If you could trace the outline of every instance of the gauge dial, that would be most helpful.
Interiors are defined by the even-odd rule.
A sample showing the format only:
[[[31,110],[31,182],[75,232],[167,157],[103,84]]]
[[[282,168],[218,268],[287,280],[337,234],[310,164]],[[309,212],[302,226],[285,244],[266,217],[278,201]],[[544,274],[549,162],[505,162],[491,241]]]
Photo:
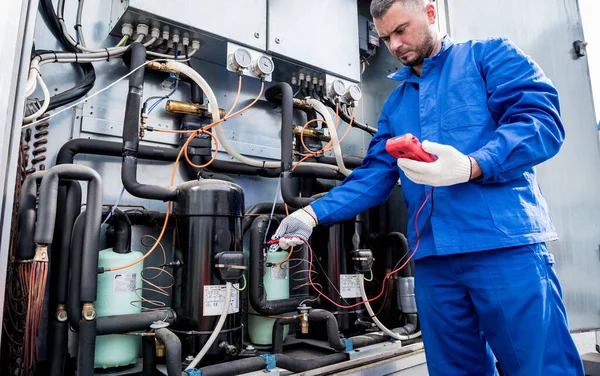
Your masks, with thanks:
[[[250,54],[247,50],[242,48],[238,48],[230,57],[230,62],[234,70],[243,70],[247,68],[251,65],[252,59]]]
[[[339,97],[344,95],[346,90],[345,85],[342,81],[338,80],[334,80],[329,86],[328,95],[333,98]]]
[[[268,56],[262,55],[254,62],[253,67],[253,73],[255,76],[262,77],[269,75],[274,71],[274,64],[272,60]]]
[[[348,88],[344,96],[345,99],[350,102],[353,101],[358,101],[362,98],[362,93],[360,89],[357,85],[353,84],[348,87]]]

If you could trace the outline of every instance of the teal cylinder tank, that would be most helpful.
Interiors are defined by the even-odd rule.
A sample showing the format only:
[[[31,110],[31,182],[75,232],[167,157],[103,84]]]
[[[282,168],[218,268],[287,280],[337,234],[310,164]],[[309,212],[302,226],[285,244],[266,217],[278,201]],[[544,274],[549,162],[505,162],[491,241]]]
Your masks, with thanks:
[[[98,275],[98,289],[96,305],[97,317],[137,313],[141,312],[141,304],[140,299],[136,294],[136,290],[142,288],[141,274],[143,266],[143,261],[120,271],[106,272]],[[140,337],[128,335],[105,335],[97,337],[96,342],[94,368],[107,368],[124,366],[136,363],[139,357]],[[127,253],[117,253],[111,248],[100,251],[98,266],[106,268],[125,265],[137,260],[143,256],[142,252],[135,251]]]
[[[267,267],[266,272],[263,278],[266,294],[268,300],[277,300],[289,298],[289,275],[288,262],[278,266]],[[272,345],[272,333],[275,320],[267,317],[257,316],[250,304],[249,309],[251,314],[248,318],[249,331],[248,332],[251,342],[258,345]],[[267,252],[266,264],[274,264],[282,261],[288,256],[288,252]],[[287,336],[289,329],[289,325],[284,326],[283,337]],[[252,270],[251,273],[259,271]]]

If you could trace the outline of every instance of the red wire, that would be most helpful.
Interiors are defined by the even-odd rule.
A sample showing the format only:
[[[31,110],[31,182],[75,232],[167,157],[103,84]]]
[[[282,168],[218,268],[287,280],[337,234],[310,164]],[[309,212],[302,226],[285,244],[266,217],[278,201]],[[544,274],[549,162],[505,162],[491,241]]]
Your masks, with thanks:
[[[398,268],[387,274],[383,280],[381,292],[376,297],[347,306],[338,304],[331,299],[315,287],[312,280],[312,273],[308,272],[309,282],[313,289],[322,297],[339,308],[346,309],[354,308],[368,302],[369,303],[378,299],[384,294],[386,282],[389,277],[403,269],[410,261],[417,251],[420,243],[420,236],[418,226],[418,220],[419,216],[429,199],[433,191],[433,187],[427,195],[426,198],[419,209],[415,217],[414,223],[417,236],[417,241],[413,251],[405,262]],[[313,262],[312,264],[313,253],[312,249],[306,240],[301,238],[308,248],[310,253],[309,266],[309,270],[312,270]]]

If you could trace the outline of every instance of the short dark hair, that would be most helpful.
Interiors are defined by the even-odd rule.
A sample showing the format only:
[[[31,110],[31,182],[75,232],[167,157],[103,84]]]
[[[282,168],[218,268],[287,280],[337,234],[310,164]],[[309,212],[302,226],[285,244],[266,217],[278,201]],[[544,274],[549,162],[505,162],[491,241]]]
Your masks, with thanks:
[[[372,0],[370,7],[370,13],[374,19],[379,19],[383,17],[387,12],[392,5],[397,2],[400,2],[404,5],[416,9],[424,4],[424,0]]]

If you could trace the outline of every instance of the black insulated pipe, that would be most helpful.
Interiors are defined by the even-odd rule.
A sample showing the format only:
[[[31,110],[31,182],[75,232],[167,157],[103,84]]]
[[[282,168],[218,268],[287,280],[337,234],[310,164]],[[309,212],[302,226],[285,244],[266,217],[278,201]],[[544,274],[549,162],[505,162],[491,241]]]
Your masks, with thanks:
[[[155,341],[154,337],[148,336],[143,336],[142,339],[142,376],[153,376],[155,372],[156,368],[156,350]]]
[[[282,109],[281,138],[281,191],[283,199],[287,204],[297,208],[301,208],[313,202],[315,199],[296,197],[294,194],[294,187],[292,179],[293,155],[293,92],[291,86],[286,83],[277,83],[269,88],[265,93],[265,98],[270,101],[277,103],[281,95],[280,101]]]
[[[51,324],[51,340],[49,375],[52,376],[60,376],[64,375],[64,363],[66,354],[68,339],[68,330],[66,322],[53,321]]]
[[[81,201],[82,195],[80,183],[76,181],[70,180],[66,182],[66,188],[67,194],[63,201],[64,207],[58,214],[62,213],[61,220],[57,227],[58,237],[55,242],[59,248],[56,252],[52,252],[52,256],[55,256],[54,260],[58,260],[58,268],[52,270],[57,270],[55,291],[56,295],[56,308],[51,326],[51,340],[52,346],[49,350],[51,354],[50,357],[50,376],[62,376],[64,371],[64,365],[67,348],[66,344],[68,337],[68,322],[58,318],[59,311],[65,311],[68,293],[69,265],[71,236],[75,221],[81,209]],[[61,198],[59,194],[59,207],[61,204]]]
[[[125,213],[118,209],[116,209],[112,218],[111,222],[114,229],[114,239],[115,241],[113,249],[114,252],[123,254],[131,252],[131,226],[132,226],[131,222]]]
[[[333,349],[340,351],[347,349],[345,343],[340,339],[339,334],[339,330],[337,320],[335,316],[329,311],[321,309],[313,309],[309,311],[309,321],[320,322],[325,322],[326,324],[328,342]]]
[[[168,376],[182,376],[182,348],[180,339],[172,332],[166,328],[161,328],[156,330],[155,335],[157,341],[165,346],[167,373]]]
[[[98,335],[115,334],[121,334],[134,331],[148,330],[152,324],[158,321],[164,321],[169,324],[173,324],[176,319],[176,313],[171,309],[167,308],[167,309],[156,311],[148,311],[132,314],[109,316],[105,316],[97,318],[97,327]]]
[[[295,373],[316,369],[348,360],[346,353],[337,353],[309,360],[295,358],[284,354],[277,354],[275,355],[277,367],[282,368]]]
[[[129,78],[129,90],[126,101],[126,105],[123,129],[123,155],[121,175],[123,184],[126,190],[135,197],[157,200],[170,201],[175,201],[177,197],[177,189],[172,187],[146,184],[142,184],[137,181],[137,170],[139,143],[140,110],[143,92],[144,74],[144,69],[136,69],[141,65],[145,64],[146,60],[146,48],[140,43],[134,42],[127,50],[123,59],[129,62],[130,72],[134,71]]]
[[[283,353],[283,343],[286,338],[283,338],[284,330],[284,326],[296,323],[298,320],[298,318],[294,316],[294,317],[283,318],[279,318],[274,321],[272,335],[272,354],[279,354]]]
[[[250,358],[242,359],[237,360],[203,367],[199,369],[202,376],[227,376],[244,374],[265,369],[266,365],[265,361],[259,357],[254,357]]]
[[[67,194],[66,196],[64,210],[60,210],[64,213],[62,219],[63,223],[61,223],[62,229],[60,233],[59,265],[59,269],[57,287],[57,303],[67,303],[69,271],[69,261],[72,232],[75,222],[81,211],[82,193],[80,183],[72,180],[67,182]]]
[[[98,258],[99,230],[101,224],[102,202],[102,182],[98,173],[89,167],[78,165],[58,165],[47,170],[40,186],[40,197],[39,218],[34,241],[38,244],[52,245],[57,207],[57,194],[60,179],[82,180],[88,181],[87,202],[87,218],[84,233],[84,252],[82,266],[82,275],[95,276],[81,281],[80,300],[86,302],[95,302],[97,292],[97,281],[95,277],[97,272]]]
[[[32,174],[24,181],[21,190],[19,202],[19,230],[17,254],[17,259],[22,260],[29,260],[33,259],[35,252],[34,234],[36,225],[36,204],[38,187],[46,171],[40,171]]]
[[[73,164],[75,156],[79,154],[86,154],[108,156],[121,157],[123,153],[123,144],[118,142],[106,141],[102,140],[84,139],[81,138],[68,141],[61,147],[57,156],[56,164]],[[175,148],[155,147],[140,145],[136,156],[140,159],[144,159],[160,161],[175,161],[180,149]]]
[[[250,231],[250,258],[249,289],[250,287],[249,298],[250,302],[255,311],[262,315],[271,315],[287,313],[296,311],[297,307],[305,300],[311,300],[315,297],[299,296],[278,300],[268,300],[264,286],[263,275],[265,268],[263,251],[264,247],[263,242],[268,222],[269,222],[269,216],[259,216],[253,221]],[[275,230],[279,224],[276,220],[271,225],[270,229]]]
[[[87,198],[87,210],[88,214],[83,235],[84,253],[82,260],[81,274],[92,276],[82,281],[79,296],[80,301],[90,304],[89,310],[94,313],[93,303],[96,299],[97,293],[97,277],[99,233],[102,209],[102,182],[98,173],[89,167],[78,165],[59,165],[48,169],[40,185],[40,203],[38,214],[38,223],[36,227],[34,239],[35,243],[50,246],[53,241],[57,208],[58,192],[60,179],[80,180],[88,181]],[[80,326],[78,368],[81,374],[93,374],[96,330],[95,314],[91,314],[89,318],[81,321]]]
[[[79,327],[79,339],[77,363],[77,375],[94,375],[94,366],[95,346],[97,333],[96,330],[96,325],[95,321],[88,321],[82,320]]]

